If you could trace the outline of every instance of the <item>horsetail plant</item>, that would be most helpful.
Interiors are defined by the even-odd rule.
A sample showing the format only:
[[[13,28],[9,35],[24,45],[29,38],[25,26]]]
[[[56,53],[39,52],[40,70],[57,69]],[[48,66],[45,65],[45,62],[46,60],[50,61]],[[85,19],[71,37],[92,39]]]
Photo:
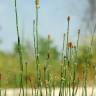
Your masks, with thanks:
[[[35,41],[36,45],[36,50],[35,48],[36,52],[36,58],[37,70],[37,83],[39,86],[38,80],[39,76],[38,71],[39,73],[39,64],[38,66],[39,62],[39,58],[38,47],[38,12],[39,0],[35,0],[36,6],[36,43]],[[34,38],[34,40],[35,40],[35,39]]]
[[[39,39],[38,39],[38,9],[39,9],[39,0],[35,0],[35,9],[36,9],[36,20],[35,21],[33,21],[33,36],[34,36],[35,60],[36,60],[36,70],[37,72],[36,72],[36,82],[37,82],[37,96],[38,96],[38,92],[39,92],[38,88],[40,88],[40,90],[41,90],[41,86],[43,85],[41,84],[42,82],[41,83],[40,68],[39,68],[39,48],[38,48],[39,43],[38,43]],[[36,21],[36,23],[35,22]],[[35,27],[37,27],[35,28]],[[36,26],[35,26],[36,25]],[[41,91],[40,91],[41,92]]]
[[[33,35],[34,45],[35,57],[36,59],[36,41],[35,28],[35,20],[33,20]]]
[[[62,71],[61,72],[61,81],[64,81],[62,82],[63,84],[63,90],[65,85],[66,87],[65,81],[66,83],[66,67],[65,58],[66,60],[65,51],[65,41],[66,37],[65,39],[65,34],[64,32],[63,39],[63,44],[62,57],[63,62],[62,63],[64,64],[61,66]],[[62,70],[62,66],[63,66],[63,68]],[[63,76],[62,77],[62,75],[63,75]]]
[[[69,38],[69,33],[70,21],[70,16],[68,16],[67,19],[68,26],[67,29],[67,44],[68,46]],[[66,45],[66,56],[68,60],[68,49]]]
[[[48,69],[49,65],[50,55],[50,44],[49,46],[50,42],[50,35],[48,35],[48,51],[47,56],[46,63],[44,67],[44,79],[46,91],[46,96],[48,96],[48,91],[47,86],[49,89],[49,93],[51,96],[51,91],[50,86],[52,86],[48,83],[50,83],[50,78],[49,73],[50,75],[49,71],[49,67]]]
[[[40,74],[39,63],[39,58],[38,45],[38,32],[35,33],[35,20],[33,20],[33,32],[34,46],[35,51],[34,49],[35,52],[35,56],[36,64],[37,78],[36,76],[37,84],[37,88],[41,87],[40,88],[40,92],[41,96],[42,96],[42,83]],[[38,93],[38,88],[37,90],[37,95]]]
[[[86,96],[87,96],[87,62],[85,61],[83,73],[84,81],[83,85],[84,83],[83,87],[84,87],[83,95]]]
[[[78,29],[78,34],[77,45],[77,51],[78,49],[79,43],[80,33],[80,29]]]
[[[77,83],[77,88],[75,89],[76,76],[77,66],[78,55],[78,51],[79,41],[80,33],[80,29],[78,30],[77,43],[77,48],[76,46],[72,47],[74,48],[75,55],[74,58],[76,58],[72,60],[74,60],[73,63],[72,70],[73,68],[72,73],[73,74],[72,77],[73,77],[72,82],[72,96],[76,95],[78,89],[78,85]],[[78,81],[77,82],[78,84]]]
[[[66,50],[66,54],[67,60],[66,58],[68,65],[67,63],[67,68],[68,68],[70,64],[69,57],[69,47],[72,47],[67,45],[71,45],[69,43],[69,34],[70,22],[70,16],[68,16],[67,19],[68,24],[67,31],[67,41]],[[70,86],[71,88],[70,81],[70,74],[69,69],[67,72],[69,73],[68,80],[68,84],[69,92],[69,96],[71,95],[71,91]]]
[[[64,52],[65,46],[65,34],[64,32],[63,39],[63,43],[62,56],[62,60],[60,60],[64,62],[60,62],[64,64],[61,64],[61,75],[60,86],[60,90],[59,95],[62,96],[63,93],[63,96],[64,96],[64,92],[62,92],[62,89],[64,91],[64,87],[65,81],[66,75],[65,77],[66,73],[66,69],[65,66],[66,68],[65,61],[65,56]],[[66,85],[65,84],[65,86],[66,86]]]
[[[15,1],[15,10],[16,24],[16,28],[18,41],[18,52],[19,56],[20,70],[21,71],[20,75],[21,73],[20,78],[20,92],[19,96],[20,96],[21,92],[21,88],[23,92],[23,96],[24,96],[24,92],[23,83],[23,60],[22,56],[21,43],[19,34],[19,30],[18,17],[17,7],[17,3],[16,0]]]
[[[33,20],[33,33],[34,45],[35,56],[35,60],[37,60],[36,57],[37,59],[37,54],[36,43],[36,39],[35,26],[35,20]],[[37,68],[38,70],[38,65],[36,61],[36,73],[37,71],[36,77],[37,75],[36,79],[36,83],[38,83],[38,73]],[[35,87],[35,95],[38,94],[38,90],[36,90],[36,85]],[[36,93],[36,91],[37,91],[37,92]]]

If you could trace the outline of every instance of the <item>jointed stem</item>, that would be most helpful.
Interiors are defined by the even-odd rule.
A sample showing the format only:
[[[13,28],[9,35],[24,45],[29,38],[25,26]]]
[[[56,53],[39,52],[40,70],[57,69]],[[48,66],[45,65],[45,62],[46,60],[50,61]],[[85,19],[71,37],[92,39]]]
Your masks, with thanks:
[[[21,89],[22,87],[23,92],[23,96],[24,96],[23,81],[23,61],[21,48],[21,44],[20,40],[19,31],[18,19],[17,6],[16,0],[15,1],[15,10],[16,22],[16,28],[18,41],[18,51],[20,64],[20,72],[21,70],[20,77],[21,75],[20,83],[20,87],[21,85],[20,91]]]

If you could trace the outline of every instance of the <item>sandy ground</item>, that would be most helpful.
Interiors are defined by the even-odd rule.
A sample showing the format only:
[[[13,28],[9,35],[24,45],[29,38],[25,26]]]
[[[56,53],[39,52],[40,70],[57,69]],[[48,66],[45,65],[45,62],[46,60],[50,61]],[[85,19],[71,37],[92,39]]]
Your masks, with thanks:
[[[7,89],[5,90],[5,89],[1,89],[1,92],[2,93],[1,96],[19,96],[20,93],[20,89]],[[93,88],[92,87],[89,87],[87,88],[87,96],[96,96],[96,88],[94,88],[94,90],[92,90]],[[52,90],[51,92],[51,96],[59,96],[60,89],[58,88],[55,89],[55,91]],[[33,95],[32,95],[32,89],[27,89],[27,96],[37,96],[35,95],[36,90],[35,89],[33,90]],[[82,88],[81,87],[78,88],[77,93],[75,94],[75,96],[82,96]],[[69,96],[69,89],[68,88],[64,89],[64,94],[68,94],[66,96]],[[42,89],[42,96],[46,96],[46,92],[45,89]],[[25,95],[24,96],[26,96],[26,89],[24,89]],[[70,96],[72,96],[72,88],[70,93],[71,93]],[[22,91],[20,96],[22,96]],[[40,89],[38,93],[40,92]],[[49,96],[48,94],[47,96]],[[84,94],[83,96],[85,96]],[[84,90],[83,90],[84,91]],[[65,93],[66,92],[66,93]],[[65,96],[65,95],[64,96]]]

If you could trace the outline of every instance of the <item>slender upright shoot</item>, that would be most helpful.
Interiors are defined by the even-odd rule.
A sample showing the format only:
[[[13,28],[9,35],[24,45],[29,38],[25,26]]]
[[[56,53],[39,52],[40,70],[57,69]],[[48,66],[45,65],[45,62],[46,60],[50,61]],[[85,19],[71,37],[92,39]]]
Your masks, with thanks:
[[[18,41],[18,50],[19,58],[20,68],[21,74],[20,72],[21,77],[20,84],[20,92],[21,94],[21,89],[22,87],[23,95],[24,96],[23,82],[23,61],[21,47],[21,43],[19,34],[19,30],[18,17],[17,7],[17,3],[16,0],[15,1],[15,10],[16,24],[16,28]]]

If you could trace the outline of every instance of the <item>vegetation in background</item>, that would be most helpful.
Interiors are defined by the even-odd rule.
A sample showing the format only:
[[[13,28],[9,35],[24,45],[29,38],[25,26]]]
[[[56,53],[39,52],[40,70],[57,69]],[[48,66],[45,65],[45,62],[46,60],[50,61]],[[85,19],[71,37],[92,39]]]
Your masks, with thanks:
[[[21,42],[19,27],[18,14],[17,5],[16,0],[15,1],[15,9],[16,23],[17,41],[14,45],[14,50],[12,53],[8,53],[0,52],[0,88],[4,88],[5,88],[5,96],[6,96],[6,88],[10,88],[10,87],[15,88],[20,88],[20,92],[19,96],[21,95],[21,92],[23,92],[23,96],[25,96],[24,93],[24,88],[26,88],[26,96],[27,96],[27,88],[31,88],[32,90],[32,95],[33,93],[33,89],[35,89],[35,95],[38,96],[40,92],[40,96],[42,96],[42,88],[45,88],[46,94],[46,96],[51,96],[52,91],[53,92],[53,96],[55,96],[55,90],[57,86],[59,89],[59,96],[75,96],[77,93],[78,87],[81,86],[82,88],[82,96],[87,96],[87,86],[91,85],[92,86],[94,85],[96,78],[96,59],[95,61],[96,55],[96,49],[95,40],[96,42],[95,34],[95,30],[96,28],[94,27],[89,45],[79,45],[80,39],[80,28],[77,32],[77,39],[75,43],[69,39],[70,38],[70,25],[71,19],[69,15],[66,22],[68,23],[67,32],[62,36],[63,40],[62,49],[60,53],[57,48],[54,45],[54,43],[51,38],[51,35],[48,35],[48,39],[41,36],[39,36],[38,27],[39,0],[35,0],[35,4],[36,16],[35,20],[33,20],[33,43],[27,42],[26,41],[22,43]],[[1,96],[1,89],[0,90],[0,96]],[[92,93],[94,89],[95,88],[93,88]]]

